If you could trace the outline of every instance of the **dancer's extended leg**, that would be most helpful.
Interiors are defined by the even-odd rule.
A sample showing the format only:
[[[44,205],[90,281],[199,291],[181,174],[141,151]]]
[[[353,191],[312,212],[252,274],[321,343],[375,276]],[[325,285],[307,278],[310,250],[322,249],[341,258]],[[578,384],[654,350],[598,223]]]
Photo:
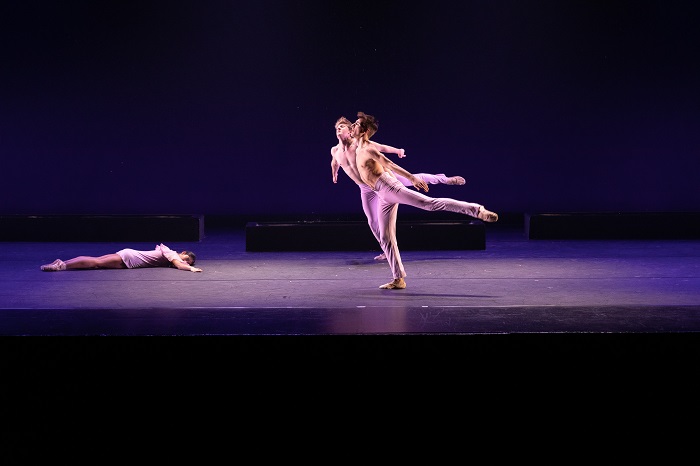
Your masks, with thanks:
[[[444,174],[437,174],[419,173],[414,175],[427,183],[435,185],[439,184],[454,185],[464,185],[466,182],[464,178],[460,176],[454,176],[448,177]],[[394,174],[399,181],[405,186],[409,187],[413,187],[413,184],[406,178],[398,174]],[[379,261],[386,260],[386,255],[383,253],[374,257],[374,259]]]
[[[434,211],[448,211],[468,215],[482,220],[488,222],[494,222],[498,220],[498,215],[487,210],[480,204],[456,200],[451,198],[433,198],[417,191],[405,188],[401,182],[394,178],[389,173],[384,173],[379,179],[376,186],[384,185],[377,191],[381,191],[381,198],[383,202],[410,205],[423,210]]]

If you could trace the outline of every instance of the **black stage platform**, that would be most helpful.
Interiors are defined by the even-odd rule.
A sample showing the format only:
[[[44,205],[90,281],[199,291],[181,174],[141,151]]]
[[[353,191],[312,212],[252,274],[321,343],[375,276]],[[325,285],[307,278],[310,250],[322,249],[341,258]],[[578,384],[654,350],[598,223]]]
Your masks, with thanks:
[[[0,241],[39,242],[54,242],[137,241],[163,242],[172,241],[199,241],[204,236],[204,215],[6,215],[0,217]]]
[[[365,251],[377,249],[377,241],[372,234],[366,221],[319,221],[283,222],[248,222],[245,227],[246,237],[246,251],[253,252],[292,251]],[[397,238],[401,238],[400,246],[402,250],[485,250],[485,224],[479,220],[460,220],[405,220],[397,221]]]
[[[700,239],[700,213],[693,212],[565,212],[563,213],[548,213],[526,214],[524,220],[527,238],[533,239]]]

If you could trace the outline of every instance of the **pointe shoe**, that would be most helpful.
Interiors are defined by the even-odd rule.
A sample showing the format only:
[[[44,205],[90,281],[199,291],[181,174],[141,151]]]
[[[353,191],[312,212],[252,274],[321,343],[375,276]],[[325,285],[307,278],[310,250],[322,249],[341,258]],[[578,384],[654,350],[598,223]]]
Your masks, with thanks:
[[[383,253],[382,253],[379,255],[374,257],[374,260],[380,261],[387,260],[386,255]]]
[[[485,222],[489,222],[490,223],[498,221],[498,215],[495,213],[485,209],[482,205],[479,209],[478,215],[477,217],[481,220]]]
[[[466,181],[463,177],[459,176],[453,176],[447,178],[446,184],[451,185],[463,185],[467,182]]]
[[[40,267],[42,271],[62,271],[66,270],[66,263],[59,259],[56,259],[53,263],[49,264],[43,265]]]
[[[406,288],[406,284],[404,279],[402,278],[398,278],[400,279],[394,279],[393,281],[380,286],[379,288],[382,289],[404,289]]]

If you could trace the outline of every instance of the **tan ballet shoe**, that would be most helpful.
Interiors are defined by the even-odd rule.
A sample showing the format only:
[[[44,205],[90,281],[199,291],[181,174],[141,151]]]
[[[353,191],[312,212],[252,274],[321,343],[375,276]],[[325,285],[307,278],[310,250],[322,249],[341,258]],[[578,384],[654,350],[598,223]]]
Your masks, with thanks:
[[[40,267],[42,271],[62,271],[66,270],[66,263],[59,259],[56,259],[53,263],[49,264],[43,265]]]
[[[400,279],[394,279],[393,281],[380,286],[379,288],[382,289],[404,289],[406,288],[406,284],[404,279],[402,278],[398,278]]]
[[[485,209],[483,206],[480,206],[478,214],[478,218],[483,221],[485,222],[489,222],[490,223],[498,221],[498,215],[495,213]]]

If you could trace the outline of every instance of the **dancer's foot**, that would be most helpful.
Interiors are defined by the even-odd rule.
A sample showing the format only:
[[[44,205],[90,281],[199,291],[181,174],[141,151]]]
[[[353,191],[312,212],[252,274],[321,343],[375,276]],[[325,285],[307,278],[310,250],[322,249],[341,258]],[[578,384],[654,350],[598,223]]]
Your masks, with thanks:
[[[51,264],[47,264],[42,266],[42,270],[44,268],[49,268],[51,266],[55,266],[61,262],[61,260],[59,259],[54,260]]]
[[[43,265],[40,267],[42,271],[62,271],[66,270],[66,263],[59,259],[57,259],[52,263]]]
[[[450,185],[463,185],[467,182],[466,181],[463,177],[459,176],[453,176],[447,178],[445,184]]]
[[[498,215],[495,213],[485,209],[483,206],[480,206],[478,214],[478,218],[483,221],[488,222],[494,222],[498,221]]]
[[[397,278],[399,279],[394,279],[393,281],[386,284],[380,286],[379,288],[382,289],[404,289],[406,288],[406,284],[404,279],[402,278]]]
[[[374,260],[380,261],[387,260],[386,257],[387,256],[383,253],[382,253],[379,255],[374,257]]]

